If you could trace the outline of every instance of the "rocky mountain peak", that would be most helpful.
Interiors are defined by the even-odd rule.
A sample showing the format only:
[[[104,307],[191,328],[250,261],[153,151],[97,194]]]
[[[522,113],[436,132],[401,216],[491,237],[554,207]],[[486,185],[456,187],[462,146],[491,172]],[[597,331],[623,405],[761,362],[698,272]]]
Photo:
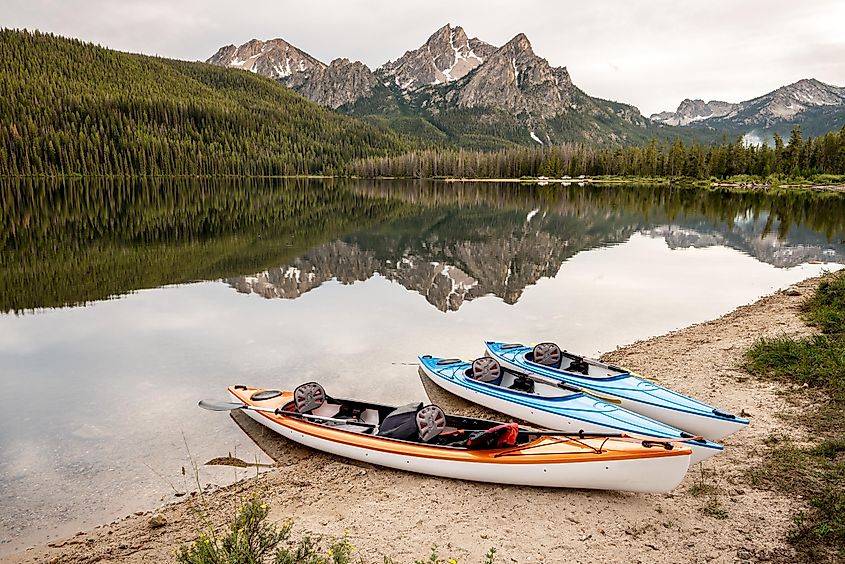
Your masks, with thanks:
[[[845,103],[845,88],[838,87],[824,83],[815,79],[804,79],[780,88],[761,98],[771,98],[768,102],[770,113],[774,116],[789,118],[806,108],[817,106],[839,105]]]
[[[362,98],[370,96],[379,83],[378,79],[366,65],[359,61],[351,61],[346,58],[337,58],[324,68],[316,69],[309,74],[303,73],[294,74],[285,81],[287,85],[311,100],[334,109],[353,103]]]
[[[663,112],[651,115],[651,120],[669,125],[679,125],[683,126],[692,123],[716,117],[721,117],[729,114],[733,111],[737,109],[738,105],[722,101],[715,101],[706,102],[701,99],[691,99],[687,98],[682,101],[675,112]]]
[[[675,112],[662,112],[651,116],[651,120],[670,125],[684,126],[693,125],[713,126],[744,129],[778,127],[782,129],[792,126],[787,124],[803,112],[812,111],[827,111],[832,108],[845,108],[845,88],[833,86],[814,79],[802,79],[761,96],[744,102],[734,103],[685,99]]]
[[[408,51],[396,61],[386,63],[378,71],[403,90],[413,90],[424,86],[443,84],[461,79],[478,66],[496,49],[492,46],[475,38],[469,39],[462,27],[447,24],[431,35],[421,47],[412,51]]]
[[[244,69],[273,79],[283,79],[298,73],[308,73],[325,67],[326,65],[303,51],[293,46],[281,38],[264,41],[253,39],[240,46],[230,45],[222,47],[205,62],[216,65]]]
[[[460,107],[490,107],[509,111],[515,115],[525,114],[544,119],[567,112],[571,108],[574,89],[566,67],[554,68],[544,59],[534,54],[528,39],[524,34],[519,34],[493,53],[486,62],[462,82],[457,101]]]
[[[530,52],[533,56],[533,49],[530,42],[527,37],[524,33],[520,33],[513,38],[504,46],[513,49],[525,51]]]

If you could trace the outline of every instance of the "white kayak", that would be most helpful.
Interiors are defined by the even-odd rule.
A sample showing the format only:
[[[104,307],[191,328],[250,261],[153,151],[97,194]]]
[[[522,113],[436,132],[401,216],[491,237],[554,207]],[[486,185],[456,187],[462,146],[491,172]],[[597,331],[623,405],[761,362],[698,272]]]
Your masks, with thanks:
[[[608,399],[627,409],[712,441],[718,441],[747,426],[747,420],[694,399],[672,391],[636,376],[622,368],[563,351],[553,343],[542,343],[533,348],[522,345],[488,341],[485,344],[488,355],[496,360],[506,369],[521,374],[540,376],[575,386],[599,397]]]
[[[555,432],[521,428],[515,424],[447,415],[437,406],[417,404],[397,407],[327,396],[317,383],[307,383],[290,392],[234,386],[227,389],[233,402],[201,401],[199,406],[216,411],[240,409],[256,421],[290,440],[329,453],[390,468],[449,478],[506,484],[647,492],[668,492],[679,484],[688,469],[691,452],[684,444],[654,443],[603,436],[575,437]]]
[[[633,438],[681,441],[692,450],[691,464],[705,460],[722,451],[723,446],[599,399],[573,386],[537,377],[526,377],[503,369],[494,358],[483,357],[471,363],[456,359],[439,358],[427,355],[419,357],[421,370],[434,384],[459,397],[524,421],[547,428],[572,433],[592,433],[623,434]]]

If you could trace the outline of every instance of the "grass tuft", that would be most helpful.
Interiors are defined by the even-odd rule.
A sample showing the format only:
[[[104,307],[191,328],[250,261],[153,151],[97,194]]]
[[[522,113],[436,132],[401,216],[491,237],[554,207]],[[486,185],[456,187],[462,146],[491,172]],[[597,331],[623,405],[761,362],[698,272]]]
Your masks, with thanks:
[[[797,339],[785,337],[759,339],[746,354],[746,368],[751,372],[769,378],[813,388],[816,396],[815,408],[805,413],[801,421],[818,437],[818,444],[810,447],[797,446],[780,437],[771,437],[766,443],[770,450],[762,466],[749,471],[748,476],[753,485],[784,492],[808,500],[809,507],[795,516],[788,538],[796,549],[802,562],[837,561],[845,556],[845,440],[841,434],[845,424],[845,271],[821,281],[815,294],[801,306],[804,321],[820,330],[820,334]]]
[[[749,371],[782,381],[795,383],[823,389],[833,392],[845,392],[845,340],[842,336],[822,334],[798,339],[793,339],[785,336],[758,339],[747,353],[746,367]]]
[[[820,283],[815,293],[803,306],[805,320],[811,325],[819,328],[823,333],[833,335],[842,335],[845,331],[845,275],[839,273],[838,275],[825,280]]]

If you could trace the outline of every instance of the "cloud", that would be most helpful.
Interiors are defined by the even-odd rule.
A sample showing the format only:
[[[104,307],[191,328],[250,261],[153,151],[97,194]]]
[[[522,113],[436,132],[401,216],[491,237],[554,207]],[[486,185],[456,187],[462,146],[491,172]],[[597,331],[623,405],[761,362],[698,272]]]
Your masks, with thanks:
[[[695,3],[672,0],[581,2],[544,2],[532,0],[517,3],[500,0],[456,3],[444,0],[390,2],[370,0],[292,2],[284,0],[256,0],[244,5],[221,0],[133,0],[117,2],[105,0],[3,0],[0,16],[4,26],[35,28],[80,38],[118,49],[202,61],[223,45],[258,38],[282,37],[325,62],[340,56],[361,60],[374,68],[420,45],[432,32],[447,22],[463,26],[470,35],[500,45],[521,31],[527,34],[537,53],[557,66],[567,66],[576,84],[592,95],[633,103],[646,113],[675,108],[684,97],[733,101],[749,99],[796,80],[812,77],[837,85],[845,85],[845,38],[839,29],[845,18],[845,4],[834,0],[816,0],[799,3],[783,0],[712,1]]]

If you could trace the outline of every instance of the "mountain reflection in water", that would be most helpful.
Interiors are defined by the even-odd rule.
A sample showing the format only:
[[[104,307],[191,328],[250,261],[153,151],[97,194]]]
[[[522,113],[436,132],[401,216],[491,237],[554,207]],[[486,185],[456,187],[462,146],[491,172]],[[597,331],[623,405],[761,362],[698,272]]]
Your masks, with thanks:
[[[782,269],[810,262],[845,263],[845,244],[842,240],[843,216],[832,216],[830,225],[818,221],[826,212],[822,202],[837,202],[843,214],[842,197],[823,199],[746,195],[661,187],[547,188],[451,184],[419,185],[398,190],[395,184],[363,184],[367,196],[397,199],[424,208],[419,213],[320,245],[289,262],[252,275],[227,278],[226,282],[241,293],[254,293],[267,298],[294,299],[333,279],[345,284],[367,280],[377,274],[416,292],[441,311],[457,311],[465,302],[491,294],[512,305],[519,300],[525,288],[544,278],[557,276],[566,260],[583,251],[625,242],[636,232],[664,240],[671,249],[719,246],[731,248]],[[819,213],[812,213],[815,223],[807,222],[807,206]]]

